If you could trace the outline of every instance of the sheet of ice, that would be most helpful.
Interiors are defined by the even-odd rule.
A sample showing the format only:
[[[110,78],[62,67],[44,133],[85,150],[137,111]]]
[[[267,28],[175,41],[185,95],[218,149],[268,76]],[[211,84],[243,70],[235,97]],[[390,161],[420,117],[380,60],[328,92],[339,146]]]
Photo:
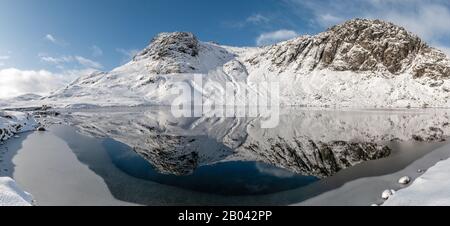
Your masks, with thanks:
[[[14,180],[8,177],[0,177],[0,206],[28,206],[32,205],[32,196],[18,187]]]
[[[450,160],[446,160],[438,163],[424,174],[413,182],[413,184],[409,187],[398,191],[383,204],[386,206],[446,206],[450,205]]]

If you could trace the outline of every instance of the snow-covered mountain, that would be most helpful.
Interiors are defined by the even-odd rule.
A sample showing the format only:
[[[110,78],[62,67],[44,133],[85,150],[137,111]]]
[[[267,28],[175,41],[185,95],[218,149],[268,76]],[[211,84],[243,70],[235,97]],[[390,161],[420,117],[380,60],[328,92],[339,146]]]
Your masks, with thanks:
[[[227,81],[233,84],[237,98],[244,103],[246,102],[244,90],[262,82],[276,81],[280,83],[280,100],[283,105],[353,107],[450,107],[450,61],[444,53],[427,45],[417,36],[394,24],[377,20],[355,19],[333,27],[322,33],[312,36],[303,36],[270,46],[247,48],[230,47],[200,41],[191,33],[180,32],[159,34],[151,42],[149,46],[135,56],[132,61],[109,72],[99,72],[80,77],[66,87],[41,100],[41,103],[76,107],[90,105],[108,106],[125,105],[163,105],[170,104],[176,96],[169,91],[177,82],[186,82],[194,91],[213,99],[222,97],[226,94],[219,88],[206,91],[194,79],[194,75],[201,75],[204,83],[211,80],[224,86]]]

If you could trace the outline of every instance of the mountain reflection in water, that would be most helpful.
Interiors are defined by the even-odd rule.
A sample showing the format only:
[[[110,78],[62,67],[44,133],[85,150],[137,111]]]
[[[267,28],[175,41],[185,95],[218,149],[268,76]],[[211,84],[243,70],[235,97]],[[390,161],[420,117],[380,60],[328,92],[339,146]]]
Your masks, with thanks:
[[[427,141],[443,141],[450,131],[448,114],[444,111],[367,111],[363,113],[356,111],[340,111],[285,109],[281,112],[279,127],[272,129],[261,129],[259,118],[174,118],[169,109],[161,108],[113,108],[72,112],[64,117],[82,133],[96,137],[111,138],[128,145],[137,153],[144,158],[162,174],[177,175],[191,175],[197,168],[219,163],[240,161],[251,162],[259,162],[274,166],[302,175],[322,178],[330,176],[341,170],[354,166],[365,161],[383,158],[391,154],[390,142],[414,140]]]

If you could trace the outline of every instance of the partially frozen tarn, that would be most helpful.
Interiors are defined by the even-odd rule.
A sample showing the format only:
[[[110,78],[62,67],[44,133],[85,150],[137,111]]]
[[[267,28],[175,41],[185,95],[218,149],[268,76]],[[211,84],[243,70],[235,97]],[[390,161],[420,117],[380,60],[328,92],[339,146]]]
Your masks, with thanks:
[[[37,123],[31,115],[27,113],[7,111],[0,111],[0,142],[2,142],[13,137],[17,136],[16,134],[36,129]],[[14,180],[8,177],[0,177],[0,206],[22,206],[31,205],[32,201],[31,195],[20,189],[16,184]]]
[[[14,180],[8,177],[0,177],[0,206],[28,206],[32,205],[32,196],[18,187]]]
[[[413,184],[409,187],[398,191],[383,204],[386,206],[446,206],[450,205],[450,160],[446,160],[440,162],[430,169],[423,175],[414,181]]]
[[[149,107],[134,111],[127,109],[78,111],[63,115],[64,121],[68,122],[84,135],[106,138],[112,138],[129,146],[146,158],[158,171],[170,174],[189,174],[199,166],[210,165],[218,162],[235,161],[252,161],[263,162],[298,173],[323,178],[334,174],[338,171],[361,163],[370,159],[378,159],[390,155],[391,149],[386,146],[386,142],[397,141],[441,141],[450,134],[450,128],[447,124],[450,116],[446,111],[392,111],[388,112],[372,111],[330,111],[293,109],[283,109],[280,113],[279,127],[275,129],[261,129],[261,118],[211,118],[207,116],[195,118],[177,118],[172,115],[169,108],[159,108]]]

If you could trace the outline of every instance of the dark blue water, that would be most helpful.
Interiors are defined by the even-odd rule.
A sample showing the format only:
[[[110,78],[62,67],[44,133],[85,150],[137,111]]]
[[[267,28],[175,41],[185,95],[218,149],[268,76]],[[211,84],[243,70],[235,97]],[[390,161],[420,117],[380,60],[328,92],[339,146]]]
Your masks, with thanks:
[[[258,162],[244,162],[240,161],[219,163],[197,168],[192,174],[183,176],[169,175],[160,173],[147,161],[134,151],[128,146],[110,139],[106,139],[103,144],[111,158],[114,165],[129,175],[138,178],[201,192],[225,195],[256,195],[267,194],[294,189],[308,185],[319,180],[315,177],[296,174],[289,171],[266,164]]]

